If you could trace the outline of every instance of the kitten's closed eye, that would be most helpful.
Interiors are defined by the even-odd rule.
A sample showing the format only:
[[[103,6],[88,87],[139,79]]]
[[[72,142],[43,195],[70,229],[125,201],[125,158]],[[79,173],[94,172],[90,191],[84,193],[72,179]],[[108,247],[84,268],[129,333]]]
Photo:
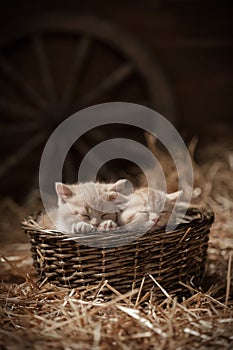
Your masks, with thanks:
[[[76,210],[77,211],[72,211],[72,214],[78,216],[76,215],[80,215],[82,218],[89,219],[90,219],[90,216],[88,214],[84,213],[80,213],[80,212]]]
[[[84,214],[82,213],[81,215],[84,219],[89,220],[91,219],[90,215],[86,214]]]
[[[105,213],[101,215],[101,219],[107,219],[109,217],[109,213]]]

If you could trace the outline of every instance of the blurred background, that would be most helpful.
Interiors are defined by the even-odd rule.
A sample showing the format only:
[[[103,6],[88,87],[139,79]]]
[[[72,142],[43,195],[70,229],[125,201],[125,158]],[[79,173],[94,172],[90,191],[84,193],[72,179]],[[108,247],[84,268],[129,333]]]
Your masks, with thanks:
[[[38,188],[38,169],[42,150],[50,134],[66,117],[79,110],[98,103],[116,101],[134,102],[151,107],[161,113],[171,121],[181,134],[187,143],[195,136],[198,140],[197,157],[202,158],[203,146],[217,140],[231,140],[233,128],[233,10],[232,1],[192,0],[169,0],[125,1],[110,2],[105,0],[65,1],[43,0],[36,2],[22,0],[2,3],[0,13],[0,192],[1,232],[5,231],[14,215],[17,220],[36,207],[35,201],[39,201]],[[147,143],[143,131],[135,128],[115,125],[113,129],[111,125],[92,130],[81,137],[73,146],[68,154],[64,168],[64,181],[71,182],[76,180],[75,168],[91,148],[100,142],[113,137],[123,137],[132,138],[145,144]],[[98,177],[102,180],[113,180],[124,176],[134,178],[140,171],[134,164],[121,160],[114,160],[103,166]]]

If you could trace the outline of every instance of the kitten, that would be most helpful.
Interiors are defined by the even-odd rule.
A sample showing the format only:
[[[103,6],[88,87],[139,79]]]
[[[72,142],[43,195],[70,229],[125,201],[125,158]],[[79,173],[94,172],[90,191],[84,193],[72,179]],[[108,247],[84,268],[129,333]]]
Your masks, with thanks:
[[[127,225],[129,229],[140,223],[144,223],[149,228],[155,227],[158,228],[165,226],[168,222],[173,208],[176,200],[180,195],[183,191],[179,191],[169,194],[150,188],[140,188],[128,196],[128,202],[125,208],[118,216],[118,222],[120,226]]]
[[[117,212],[122,209],[123,209],[128,200],[126,196],[132,191],[127,180],[120,180],[115,183],[109,184],[89,182],[71,185],[66,185],[59,182],[55,184],[56,191],[58,198],[58,207],[50,212],[49,215],[43,215],[39,221],[40,225],[48,229],[58,229],[59,231],[71,233],[82,232],[89,232],[97,229],[100,230],[108,230],[117,227]]]

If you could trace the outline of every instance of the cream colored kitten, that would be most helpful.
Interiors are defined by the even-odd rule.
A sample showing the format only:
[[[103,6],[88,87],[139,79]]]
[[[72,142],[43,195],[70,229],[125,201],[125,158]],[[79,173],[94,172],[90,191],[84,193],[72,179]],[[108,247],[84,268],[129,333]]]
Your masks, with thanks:
[[[128,200],[126,196],[131,190],[127,180],[120,180],[115,183],[109,184],[89,182],[72,185],[66,185],[62,183],[56,183],[55,185],[58,198],[58,207],[50,212],[49,215],[43,215],[39,221],[39,223],[42,227],[50,229],[57,229],[63,232],[75,233],[78,232],[89,232],[97,229],[100,230],[108,230],[117,227],[117,212],[122,209],[123,209]]]
[[[118,215],[118,222],[120,226],[125,225],[129,228],[131,224],[136,224],[143,223],[147,223],[148,228],[155,227],[159,228],[165,226],[168,222],[173,208],[176,200],[183,191],[179,191],[169,194],[150,188],[140,188],[128,196],[128,202],[125,209]]]

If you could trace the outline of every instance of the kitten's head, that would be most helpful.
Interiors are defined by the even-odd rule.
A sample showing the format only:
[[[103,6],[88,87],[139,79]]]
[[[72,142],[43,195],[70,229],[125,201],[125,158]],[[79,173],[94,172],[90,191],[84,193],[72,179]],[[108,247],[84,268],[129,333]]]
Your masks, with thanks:
[[[82,221],[86,222],[97,227],[102,221],[107,220],[117,221],[117,212],[125,207],[128,200],[126,196],[132,190],[129,185],[127,180],[120,180],[115,183],[109,184],[89,182],[75,185],[67,185],[59,182],[55,184],[58,200],[59,216],[69,225]]]
[[[180,190],[169,194],[163,193],[164,196],[162,206],[160,210],[158,210],[157,217],[158,218],[154,217],[154,219],[152,214],[150,218],[151,219],[155,222],[155,226],[158,227],[162,227],[166,225],[171,217],[172,212],[176,202],[179,199],[183,192],[184,191]]]

